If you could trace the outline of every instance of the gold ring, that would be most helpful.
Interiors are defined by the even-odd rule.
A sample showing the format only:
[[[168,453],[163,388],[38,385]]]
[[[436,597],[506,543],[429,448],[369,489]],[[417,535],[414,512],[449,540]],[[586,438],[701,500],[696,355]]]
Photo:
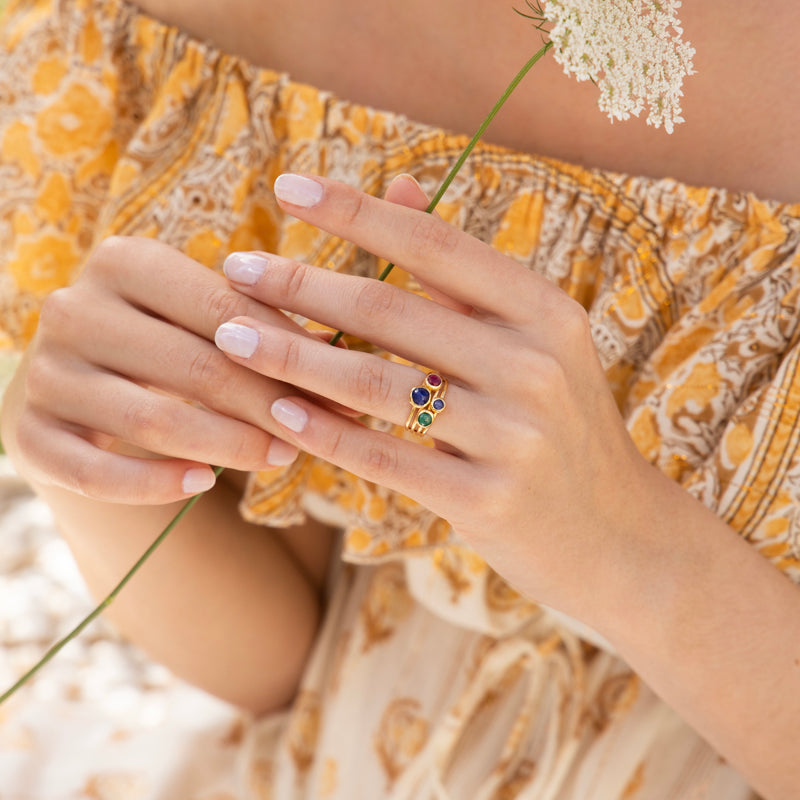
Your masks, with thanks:
[[[407,429],[422,436],[426,435],[437,415],[446,408],[445,397],[448,385],[447,379],[435,372],[428,372],[423,385],[417,385],[411,389],[409,397],[411,405],[410,413],[405,425]]]

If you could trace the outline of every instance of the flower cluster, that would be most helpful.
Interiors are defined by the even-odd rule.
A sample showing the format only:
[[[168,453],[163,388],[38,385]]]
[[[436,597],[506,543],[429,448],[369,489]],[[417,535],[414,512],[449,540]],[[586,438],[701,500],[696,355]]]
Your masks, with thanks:
[[[682,39],[683,31],[677,15],[681,0],[544,0],[542,13],[549,26],[549,37],[554,47],[554,55],[566,73],[574,75],[579,81],[592,80],[600,89],[599,107],[613,119],[627,119],[648,108],[647,123],[657,127],[663,125],[670,134],[674,124],[682,122],[680,102],[684,77],[693,73],[694,48]]]

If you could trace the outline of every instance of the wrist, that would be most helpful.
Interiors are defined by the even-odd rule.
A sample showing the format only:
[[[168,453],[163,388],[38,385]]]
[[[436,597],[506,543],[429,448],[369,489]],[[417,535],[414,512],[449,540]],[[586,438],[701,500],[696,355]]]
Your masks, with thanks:
[[[584,593],[583,619],[622,652],[642,641],[651,647],[656,637],[664,637],[665,644],[688,630],[686,620],[693,620],[708,598],[709,584],[717,582],[743,555],[759,557],[722,520],[679,485],[649,465],[639,472],[640,482],[626,491],[628,501],[618,507],[614,523],[616,530],[601,542],[591,589]]]

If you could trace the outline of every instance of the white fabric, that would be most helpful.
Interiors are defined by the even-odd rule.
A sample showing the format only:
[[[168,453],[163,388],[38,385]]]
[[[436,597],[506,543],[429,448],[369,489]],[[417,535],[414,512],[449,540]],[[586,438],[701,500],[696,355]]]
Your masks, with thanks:
[[[5,800],[239,800],[236,767],[248,723],[235,709],[181,682],[123,641],[102,618],[71,643],[31,683],[0,707],[0,799]],[[32,495],[2,457],[0,461],[0,692],[4,690],[92,608],[89,596],[65,543],[58,538],[48,509]]]

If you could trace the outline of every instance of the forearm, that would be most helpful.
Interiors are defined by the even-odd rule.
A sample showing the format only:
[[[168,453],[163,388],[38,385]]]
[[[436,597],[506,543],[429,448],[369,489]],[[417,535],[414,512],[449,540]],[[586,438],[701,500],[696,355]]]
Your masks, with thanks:
[[[256,712],[269,711],[286,703],[293,695],[318,626],[321,611],[319,588],[275,533],[244,522],[235,510],[239,495],[221,480],[189,513],[113,603],[108,613],[123,633],[180,676],[218,696]],[[180,508],[180,504],[165,506],[119,506],[92,501],[56,488],[36,487],[57,515],[58,525],[73,552],[93,594],[99,599],[107,594]],[[321,528],[305,535],[318,535],[320,547],[330,549],[330,533]]]
[[[732,763],[767,800],[788,800],[796,797],[800,780],[800,590],[714,514],[654,470],[653,477],[662,507],[651,507],[650,524],[641,526],[641,546],[636,553],[618,554],[613,580],[604,581],[609,595],[604,612],[593,621],[648,684],[722,754]]]

